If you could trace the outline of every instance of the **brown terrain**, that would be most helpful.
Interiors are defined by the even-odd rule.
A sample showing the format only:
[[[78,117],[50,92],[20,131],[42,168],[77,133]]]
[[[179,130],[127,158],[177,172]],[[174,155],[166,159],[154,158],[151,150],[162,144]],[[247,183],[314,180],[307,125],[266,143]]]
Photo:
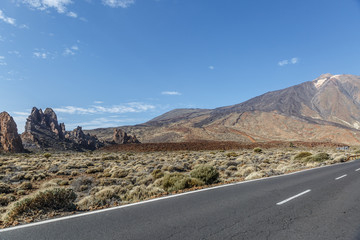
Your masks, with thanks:
[[[242,143],[238,142],[218,141],[197,141],[195,142],[188,142],[166,143],[154,143],[132,144],[111,145],[106,147],[102,148],[102,151],[109,152],[155,152],[184,151],[199,151],[222,150],[241,150],[259,148],[269,149],[274,148],[287,148],[289,147],[294,149],[301,148],[322,148],[320,147],[328,148],[332,148],[341,147],[345,144],[340,144],[328,142],[284,142],[276,141],[256,143]]]
[[[352,75],[337,75],[325,74],[314,80],[306,82],[281,90],[266,93],[239,104],[213,109],[177,109],[166,113],[143,124],[132,126],[120,127],[125,131],[131,134],[135,134],[140,141],[144,143],[177,142],[189,142],[201,140],[216,141],[255,142],[284,141],[329,142],[360,145],[360,77]],[[85,131],[103,140],[111,140],[114,128]]]

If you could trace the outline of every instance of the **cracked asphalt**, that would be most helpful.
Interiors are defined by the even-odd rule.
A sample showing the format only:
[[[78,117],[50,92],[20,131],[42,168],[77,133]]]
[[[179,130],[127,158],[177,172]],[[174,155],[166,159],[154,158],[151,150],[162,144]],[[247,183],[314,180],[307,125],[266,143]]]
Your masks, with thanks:
[[[182,239],[277,239],[360,239],[360,171],[354,171],[360,167],[360,160],[351,162],[278,177],[232,185],[159,200],[99,213],[35,225],[27,225],[27,227],[4,230],[0,230],[0,240],[16,239],[37,240],[45,239],[58,240],[121,239]],[[291,197],[308,190],[312,191],[292,199]],[[280,205],[276,204],[287,199],[290,200]],[[347,176],[337,180],[334,179],[346,174]]]

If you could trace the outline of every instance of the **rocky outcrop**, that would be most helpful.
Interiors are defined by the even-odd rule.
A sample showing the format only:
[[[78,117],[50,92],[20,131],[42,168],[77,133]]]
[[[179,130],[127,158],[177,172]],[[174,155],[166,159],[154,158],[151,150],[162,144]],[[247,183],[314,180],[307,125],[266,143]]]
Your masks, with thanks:
[[[71,142],[72,142],[81,148],[85,149],[94,150],[96,149],[104,146],[104,144],[98,140],[96,136],[93,136],[89,134],[85,134],[82,130],[82,127],[78,126],[77,128],[70,132],[66,132],[65,138]]]
[[[135,135],[132,136],[127,134],[126,132],[121,129],[114,129],[113,138],[113,142],[117,144],[125,144],[136,143],[140,143],[140,142],[136,137]]]
[[[11,116],[6,112],[2,112],[1,114],[0,112],[0,153],[1,151],[8,152],[22,152],[24,151],[21,139],[19,135],[18,134],[17,126],[15,122]]]
[[[95,137],[88,134],[84,134],[80,126],[72,131],[67,132],[64,123],[58,123],[57,116],[55,112],[51,108],[47,108],[44,112],[40,109],[34,107],[32,110],[30,115],[27,120],[25,127],[25,132],[21,136],[25,148],[31,150],[45,149],[60,150],[94,150],[104,145]]]

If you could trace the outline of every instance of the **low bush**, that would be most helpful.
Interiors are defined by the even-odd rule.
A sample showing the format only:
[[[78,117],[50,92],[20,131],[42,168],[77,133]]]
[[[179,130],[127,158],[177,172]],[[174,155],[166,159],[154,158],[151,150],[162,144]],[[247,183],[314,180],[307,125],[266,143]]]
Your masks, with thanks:
[[[10,222],[23,215],[36,215],[40,212],[43,214],[47,212],[56,211],[72,211],[76,209],[74,202],[77,196],[72,189],[58,188],[53,188],[42,191],[40,191],[33,195],[34,196],[24,198],[14,203],[9,209],[5,215],[5,222]]]
[[[262,151],[262,149],[257,147],[258,148],[254,148],[253,151],[256,153],[261,153]]]
[[[229,158],[234,157],[238,157],[239,155],[237,153],[233,152],[230,152],[225,155]]]
[[[31,182],[23,182],[18,188],[22,190],[29,190],[33,189],[33,186]]]
[[[6,194],[11,192],[11,187],[7,184],[0,183],[0,194],[4,193]]]
[[[196,167],[190,173],[190,175],[191,177],[196,178],[202,181],[206,184],[211,184],[217,181],[219,177],[219,173],[215,167],[208,165],[200,165]]]
[[[155,169],[151,174],[152,176],[155,180],[160,178],[164,176],[163,170],[162,172],[160,169]]]
[[[304,158],[308,157],[312,155],[310,152],[301,152],[297,154],[294,158],[296,160],[300,160]]]
[[[325,153],[319,153],[313,156],[310,156],[304,159],[304,161],[309,162],[322,162],[330,159],[330,158],[329,154]]]
[[[164,176],[162,183],[162,186],[165,191],[169,192],[181,190],[188,188],[191,188],[196,186],[200,186],[204,185],[204,182],[199,179],[195,178],[191,178],[188,176],[183,174],[177,173],[171,173],[173,174],[168,174]]]

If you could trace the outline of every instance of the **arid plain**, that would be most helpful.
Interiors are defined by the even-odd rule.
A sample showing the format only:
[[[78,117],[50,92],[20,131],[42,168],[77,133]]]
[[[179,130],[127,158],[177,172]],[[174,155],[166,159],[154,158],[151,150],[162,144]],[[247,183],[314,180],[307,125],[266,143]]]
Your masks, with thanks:
[[[0,203],[1,227],[3,227],[87,211],[126,204],[161,196],[215,185],[274,176],[315,167],[334,164],[347,161],[347,155],[359,153],[355,147],[350,150],[340,150],[333,144],[322,144],[312,147],[297,143],[283,143],[282,147],[272,147],[268,145],[229,150],[217,149],[212,145],[213,150],[189,150],[180,144],[177,150],[172,150],[167,146],[162,146],[162,151],[149,151],[150,147],[146,148],[134,145],[132,150],[116,149],[106,149],[84,152],[44,152],[0,155]],[[229,148],[235,148],[229,144]],[[172,145],[172,149],[177,148]]]

